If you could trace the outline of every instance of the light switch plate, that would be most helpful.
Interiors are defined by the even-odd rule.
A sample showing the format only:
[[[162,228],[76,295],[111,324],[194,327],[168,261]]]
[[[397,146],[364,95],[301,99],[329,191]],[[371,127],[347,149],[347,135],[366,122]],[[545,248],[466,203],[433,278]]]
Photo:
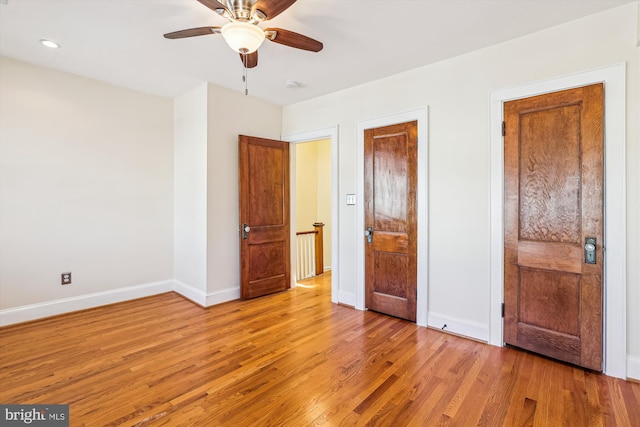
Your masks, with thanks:
[[[355,205],[356,203],[356,195],[354,194],[347,194],[346,199],[347,205]]]

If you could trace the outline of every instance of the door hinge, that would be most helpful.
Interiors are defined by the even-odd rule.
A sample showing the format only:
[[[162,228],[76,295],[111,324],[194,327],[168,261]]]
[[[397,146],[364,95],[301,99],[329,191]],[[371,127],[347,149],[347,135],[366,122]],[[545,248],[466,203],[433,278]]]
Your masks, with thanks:
[[[506,134],[506,122],[504,121],[502,121],[502,136],[505,136]]]
[[[505,305],[506,304],[502,303],[501,308],[501,315],[503,319],[505,315]]]

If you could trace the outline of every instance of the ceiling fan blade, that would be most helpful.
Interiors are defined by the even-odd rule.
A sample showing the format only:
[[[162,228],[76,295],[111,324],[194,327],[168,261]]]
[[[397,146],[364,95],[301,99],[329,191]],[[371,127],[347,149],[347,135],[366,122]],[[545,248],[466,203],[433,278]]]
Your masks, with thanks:
[[[216,0],[199,0],[197,1],[214,11],[216,11],[216,9],[221,9],[228,10],[226,5]]]
[[[257,66],[258,62],[258,51],[248,54],[244,54],[240,53],[240,59],[244,65],[246,60],[246,67],[249,68],[253,68]]]
[[[258,0],[254,6],[254,10],[256,9],[262,11],[266,16],[265,20],[272,19],[291,6],[297,0]]]
[[[203,35],[216,34],[220,33],[220,27],[197,27],[199,28],[194,28],[182,30],[164,34],[164,37],[168,39],[177,39],[189,37],[199,36]]]
[[[264,30],[268,39],[274,42],[288,46],[309,51],[318,52],[323,49],[323,44],[315,39],[287,30],[278,28],[269,28]]]

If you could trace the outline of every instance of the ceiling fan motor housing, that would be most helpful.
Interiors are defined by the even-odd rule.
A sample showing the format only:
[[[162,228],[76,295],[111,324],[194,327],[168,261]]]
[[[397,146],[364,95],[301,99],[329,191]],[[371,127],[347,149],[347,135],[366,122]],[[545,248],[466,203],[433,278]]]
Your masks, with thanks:
[[[261,11],[253,8],[257,1],[255,0],[227,0],[226,2],[227,9],[233,19],[241,21],[256,23],[265,19],[266,15]]]

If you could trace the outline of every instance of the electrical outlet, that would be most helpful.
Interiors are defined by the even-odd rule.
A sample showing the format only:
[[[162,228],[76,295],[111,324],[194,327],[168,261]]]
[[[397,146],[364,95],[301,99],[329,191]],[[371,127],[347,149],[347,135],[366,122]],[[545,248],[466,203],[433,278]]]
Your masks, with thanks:
[[[64,285],[71,284],[72,282],[72,277],[71,272],[61,273],[61,284]]]

